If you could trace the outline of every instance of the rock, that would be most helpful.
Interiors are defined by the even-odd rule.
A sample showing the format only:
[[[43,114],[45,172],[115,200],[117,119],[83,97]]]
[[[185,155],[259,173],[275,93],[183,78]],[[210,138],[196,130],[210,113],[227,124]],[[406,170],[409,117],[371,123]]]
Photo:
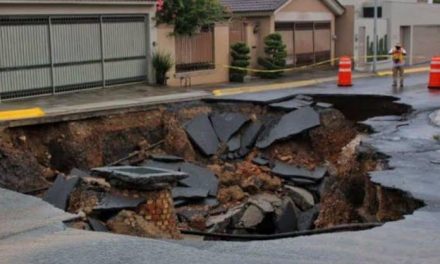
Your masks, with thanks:
[[[211,207],[217,207],[219,205],[219,201],[215,198],[206,198],[198,204],[203,205],[205,205]]]
[[[257,157],[253,159],[252,162],[257,165],[264,166],[268,166],[269,164],[269,160],[265,159],[261,157]]]
[[[43,200],[62,210],[66,210],[70,196],[70,195],[79,183],[80,178],[75,176],[66,178],[62,175],[58,175],[54,183],[44,196]]]
[[[181,162],[185,160],[181,157],[170,155],[159,155],[153,154],[149,156],[151,157],[150,158],[157,161],[166,162]]]
[[[182,221],[187,222],[190,227],[193,228],[200,230],[205,230],[206,226],[206,218],[208,214],[208,209],[206,208],[190,208],[186,207],[188,208],[182,208],[177,211],[177,214]]]
[[[313,108],[309,107],[305,107],[291,112],[283,116],[277,124],[271,129],[267,136],[263,138],[257,142],[257,147],[261,149],[267,148],[273,143],[280,140],[286,139],[290,137],[301,133],[312,128],[316,127],[320,125],[320,116]]]
[[[234,152],[240,149],[240,144],[241,136],[238,134],[237,134],[230,139],[227,144],[229,153],[230,152]]]
[[[235,201],[239,201],[243,200],[246,196],[242,189],[238,186],[235,186],[237,185],[229,187],[220,189],[218,193],[217,198],[221,203],[225,203]]]
[[[188,187],[176,187],[172,189],[172,195],[173,199],[202,199],[207,197],[209,192],[209,190],[208,189],[204,189]]]
[[[103,178],[91,177],[87,176],[82,178],[81,178],[84,183],[88,185],[89,189],[91,187],[101,190],[107,191],[111,189],[111,185],[104,179]]]
[[[251,204],[245,209],[243,214],[238,224],[239,227],[248,228],[254,228],[262,222],[264,218],[264,215],[262,211],[256,206]]]
[[[213,127],[218,137],[221,142],[227,142],[249,119],[240,113],[235,113],[227,112],[225,113],[215,113],[211,115],[210,119]]]
[[[142,198],[133,199],[122,196],[118,196],[110,194],[108,194],[92,209],[95,211],[117,211],[125,209],[133,209],[137,208],[140,204],[144,202],[146,199]]]
[[[231,218],[240,214],[241,214],[243,205],[239,205],[241,206],[234,207],[228,210],[226,213],[208,217],[206,224],[207,227],[211,227],[215,225],[228,225]]]
[[[315,181],[306,179],[298,178],[290,178],[285,180],[287,181],[285,182],[290,183],[294,185],[301,186],[305,187],[306,185],[308,189],[310,187],[313,185],[316,185],[317,183]]]
[[[142,217],[131,211],[123,210],[117,215],[109,220],[107,223],[108,228],[113,232],[119,234],[129,235],[142,237],[157,238],[171,238],[170,236],[162,232],[156,225],[151,222],[147,221]]]
[[[257,196],[253,196],[247,201],[251,204],[252,204],[256,206],[265,214],[274,212],[274,206],[272,205],[270,197],[268,200],[265,196],[266,195],[255,195]],[[281,202],[281,200],[279,200],[279,203],[276,198],[274,204],[278,205],[279,206]]]
[[[219,147],[219,141],[216,134],[214,129],[212,126],[207,114],[201,114],[193,119],[185,125],[185,129],[188,135],[192,141],[200,150],[204,155],[208,156],[215,155]]]
[[[295,206],[293,202],[289,199],[284,199],[282,203],[281,210],[281,211],[276,220],[276,232],[278,233],[282,233],[293,232],[298,230],[297,223],[297,215],[299,211]]]
[[[288,191],[289,196],[295,204],[296,205],[303,211],[307,210],[311,208],[315,205],[314,197],[313,196],[310,192],[303,188],[286,185],[285,187]]]
[[[262,182],[259,177],[255,176],[251,176],[246,178],[241,181],[240,186],[243,190],[251,194],[255,194],[260,191],[260,190],[262,186]]]
[[[121,166],[119,167],[106,167],[96,168],[92,170],[92,173],[105,177],[109,181],[111,185],[124,188],[131,189],[147,190],[156,188],[156,184],[171,184],[188,177],[188,174],[181,172],[152,167],[147,167]]]
[[[312,105],[313,102],[309,101],[302,100],[294,98],[294,99],[289,100],[281,102],[270,104],[270,107],[273,108],[287,110],[293,110],[300,109],[300,108]]]
[[[334,107],[333,106],[333,105],[329,103],[319,102],[316,104],[317,107],[325,109],[330,108]]]
[[[172,153],[175,155],[180,156],[189,161],[194,161],[196,156],[195,151],[190,141],[186,132],[179,122],[175,116],[168,116],[165,114],[162,122],[164,126],[163,128],[165,132],[163,148],[167,153]]]
[[[248,148],[252,148],[257,140],[259,135],[263,128],[262,122],[256,121],[249,124],[243,129],[243,133],[241,139],[241,146],[244,147]]]
[[[327,169],[323,167],[319,167],[314,170],[313,171],[303,167],[291,165],[285,163],[279,162],[275,162],[275,165],[271,172],[274,173],[274,174],[289,180],[297,178],[311,181],[315,181],[315,182],[320,180],[326,175],[327,171]]]
[[[304,231],[312,229],[314,226],[314,222],[317,218],[319,214],[320,209],[319,204],[306,211],[299,214],[298,219],[298,230],[300,231]]]
[[[109,231],[105,224],[98,220],[93,218],[88,218],[88,223],[89,223],[92,230],[98,232],[109,232]]]

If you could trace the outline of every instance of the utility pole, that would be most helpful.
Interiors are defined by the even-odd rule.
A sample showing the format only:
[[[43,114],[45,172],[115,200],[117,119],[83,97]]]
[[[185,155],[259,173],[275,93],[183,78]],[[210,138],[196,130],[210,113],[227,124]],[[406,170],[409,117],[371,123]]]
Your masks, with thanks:
[[[373,33],[374,37],[373,42],[373,72],[376,72],[377,70],[377,47],[378,45],[377,40],[377,36],[378,10],[378,0],[375,0],[374,3],[374,26]]]

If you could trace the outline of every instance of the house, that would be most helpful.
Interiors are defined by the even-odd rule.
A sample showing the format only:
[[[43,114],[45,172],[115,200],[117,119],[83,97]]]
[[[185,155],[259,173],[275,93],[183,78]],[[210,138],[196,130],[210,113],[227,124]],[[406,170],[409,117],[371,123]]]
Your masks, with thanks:
[[[430,61],[431,57],[440,54],[440,4],[434,4],[433,1],[413,0],[390,0],[388,1],[379,1],[378,14],[378,48],[377,53],[384,56],[392,46],[399,42],[405,47],[408,53],[407,62],[410,66]],[[346,55],[354,57],[356,64],[356,68],[363,70],[370,70],[373,51],[374,0],[339,0],[344,5],[346,12],[341,16],[336,19],[336,34],[338,37],[336,43],[336,56]],[[391,66],[391,61],[382,56],[377,68],[387,68]]]
[[[344,13],[344,7],[335,0],[224,0],[220,1],[233,12],[232,24],[230,30],[230,42],[246,42],[251,48],[251,67],[257,67],[257,61],[258,57],[264,56],[264,38],[271,33],[277,32],[281,34],[284,42],[286,44],[288,53],[287,62],[288,66],[296,66],[312,64],[318,62],[329,60],[335,58],[335,24],[336,18]]]
[[[156,8],[155,1],[144,0],[0,0],[0,95],[2,100],[23,97],[45,95],[141,81],[152,81],[151,53],[153,44],[156,40],[155,24],[153,20]]]

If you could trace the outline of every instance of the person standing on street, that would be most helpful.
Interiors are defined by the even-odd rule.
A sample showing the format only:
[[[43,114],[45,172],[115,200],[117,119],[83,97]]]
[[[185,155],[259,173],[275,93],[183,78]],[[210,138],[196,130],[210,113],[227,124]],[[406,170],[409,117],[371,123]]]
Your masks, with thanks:
[[[393,88],[397,88],[399,82],[400,88],[403,88],[404,82],[404,70],[406,51],[402,46],[402,45],[398,43],[389,51],[389,55],[393,56],[392,57],[393,65]]]

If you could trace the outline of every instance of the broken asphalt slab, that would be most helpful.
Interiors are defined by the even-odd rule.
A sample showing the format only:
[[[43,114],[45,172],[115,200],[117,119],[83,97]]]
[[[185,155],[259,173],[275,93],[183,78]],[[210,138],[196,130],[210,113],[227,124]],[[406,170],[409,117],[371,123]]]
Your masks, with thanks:
[[[180,157],[172,155],[162,155],[152,154],[151,153],[150,158],[157,161],[166,162],[182,162],[185,160],[181,157]]]
[[[275,142],[286,139],[318,126],[320,125],[320,116],[313,108],[309,107],[305,107],[298,110],[293,111],[283,116],[275,126],[271,128],[267,135],[266,135],[258,141],[256,146],[261,149],[267,148],[268,147]]]
[[[209,156],[216,154],[220,143],[209,118],[207,114],[201,114],[190,121],[184,125],[185,130],[191,140],[198,148],[204,155]]]
[[[249,119],[240,113],[226,112],[222,113],[215,113],[210,116],[210,119],[215,132],[221,142],[227,142],[234,134],[240,130],[240,129]]]
[[[260,133],[262,132],[263,128],[263,124],[259,121],[255,121],[251,123],[250,123],[243,129],[243,133],[241,139],[241,146],[247,148],[253,148],[257,140]]]
[[[62,210],[66,210],[68,205],[69,198],[71,193],[75,188],[79,184],[80,178],[76,176],[70,177],[66,177],[63,175],[58,175],[53,185],[49,189],[44,196],[43,200]]]
[[[202,199],[208,197],[209,190],[208,189],[204,189],[188,187],[176,187],[172,189],[172,195],[173,199]]]
[[[171,170],[179,171],[184,173],[188,175],[188,177],[180,181],[181,184],[190,187],[200,189],[204,189],[209,191],[209,195],[216,196],[218,188],[218,180],[214,173],[208,169],[191,163],[185,162],[171,163],[167,163],[150,160],[143,162],[143,165],[149,166]]]
[[[310,106],[314,103],[312,101],[308,101],[300,100],[296,98],[293,99],[277,103],[273,103],[269,105],[272,108],[286,110],[294,110],[302,108],[303,107]]]
[[[112,186],[116,186],[131,189],[139,189],[143,190],[154,189],[156,184],[173,184],[189,176],[185,173],[166,169],[151,167],[119,166],[121,167],[109,167],[93,168],[92,173],[106,178]]]
[[[328,170],[324,167],[319,167],[314,170],[310,170],[306,168],[298,166],[286,164],[286,163],[276,161],[275,164],[274,168],[272,169],[272,173],[283,178],[287,179],[298,178],[313,181],[318,181],[322,179],[326,174]]]

